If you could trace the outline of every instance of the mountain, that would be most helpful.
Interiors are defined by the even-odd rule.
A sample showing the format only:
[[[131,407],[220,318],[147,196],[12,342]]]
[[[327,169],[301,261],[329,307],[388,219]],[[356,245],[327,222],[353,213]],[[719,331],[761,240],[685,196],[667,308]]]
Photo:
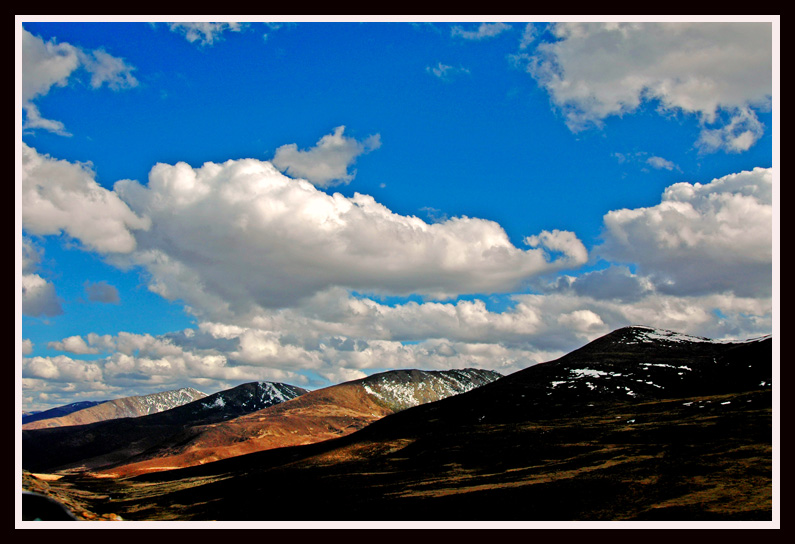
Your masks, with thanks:
[[[60,482],[111,500],[96,502],[95,509],[120,513],[124,519],[237,520],[655,520],[659,521],[770,520],[772,516],[772,339],[768,337],[745,342],[720,342],[643,327],[628,327],[609,334],[557,360],[536,365],[464,393],[390,414],[346,436],[308,445],[272,449],[182,469],[146,474],[127,479],[64,477]],[[265,411],[271,413],[305,401],[309,394]]]
[[[82,425],[102,421],[122,418],[137,417],[160,412],[185,404],[207,396],[206,394],[192,388],[184,388],[140,396],[133,396],[112,400],[72,412],[62,416],[34,421],[23,425],[23,430],[29,430],[67,426]]]
[[[292,399],[308,391],[288,384],[268,382],[251,382],[195,400],[168,410],[144,416],[112,419],[84,425],[31,429],[23,428],[22,440],[23,462],[26,468],[39,471],[59,469],[92,469],[119,462],[152,448],[173,442],[174,437],[193,426],[199,426],[221,421],[255,411]]]
[[[48,419],[60,417],[70,414],[76,411],[95,406],[105,401],[82,401],[42,411],[30,412],[23,412],[22,417],[22,423],[24,424],[45,419]]]

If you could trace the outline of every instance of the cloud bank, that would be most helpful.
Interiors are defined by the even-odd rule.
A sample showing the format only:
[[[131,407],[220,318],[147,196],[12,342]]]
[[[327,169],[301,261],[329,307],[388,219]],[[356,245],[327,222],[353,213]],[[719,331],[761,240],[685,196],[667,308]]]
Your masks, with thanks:
[[[247,159],[205,164],[196,169],[184,163],[155,165],[146,186],[128,179],[117,182],[112,191],[99,187],[86,165],[58,161],[28,148],[24,149],[23,228],[31,234],[67,234],[120,266],[139,265],[150,275],[150,288],[167,298],[183,300],[198,319],[198,327],[161,336],[131,334],[71,336],[47,345],[65,355],[22,358],[23,380],[27,398],[42,403],[83,396],[104,397],[190,385],[212,391],[255,380],[276,380],[311,386],[360,377],[371,371],[389,368],[491,368],[507,374],[555,358],[617,327],[642,323],[712,338],[743,338],[767,333],[772,325],[772,170],[759,168],[700,183],[676,183],[666,189],[655,207],[613,210],[604,216],[604,242],[592,253],[613,263],[606,268],[541,281],[550,272],[575,269],[589,261],[589,252],[573,232],[552,230],[525,237],[526,250],[514,246],[498,223],[464,216],[430,224],[416,217],[396,214],[367,195],[327,194],[305,180],[288,178],[269,162]],[[25,313],[42,315],[59,311],[47,282],[33,273],[38,254],[28,245]],[[524,288],[524,294],[512,294],[507,309],[493,311],[481,298],[450,300],[467,293],[515,293]],[[422,294],[437,301],[380,303],[377,295]],[[108,285],[87,284],[89,299],[109,301],[114,294]],[[87,228],[84,221],[104,228]]]

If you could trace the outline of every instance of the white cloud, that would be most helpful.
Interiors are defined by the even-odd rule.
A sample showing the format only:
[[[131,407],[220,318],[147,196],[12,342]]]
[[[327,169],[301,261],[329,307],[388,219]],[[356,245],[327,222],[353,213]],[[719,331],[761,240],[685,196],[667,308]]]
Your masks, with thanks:
[[[521,250],[513,246],[504,230],[492,221],[463,217],[430,224],[416,217],[395,214],[369,196],[356,193],[353,197],[326,194],[307,182],[286,177],[267,162],[249,159],[228,161],[222,164],[208,163],[195,169],[181,162],[175,166],[160,164],[152,168],[147,188],[133,181],[116,182],[116,191],[133,210],[151,220],[151,230],[135,232],[139,249],[133,257],[153,275],[152,289],[170,299],[183,299],[200,314],[220,316],[254,311],[258,308],[286,306],[336,285],[361,292],[404,295],[413,294],[447,298],[463,293],[502,292],[511,290],[531,276],[579,264],[587,259],[582,244],[569,232],[540,233],[537,241],[538,249]],[[555,250],[557,259],[549,259],[547,249]]]
[[[772,93],[772,24],[765,23],[583,23],[557,23],[550,28],[557,41],[539,44],[534,55],[518,55],[527,61],[527,69],[549,92],[554,103],[563,110],[570,128],[576,130],[599,124],[607,117],[632,113],[644,102],[658,99],[661,109],[697,115],[703,129],[698,145],[705,150],[742,151],[749,148],[762,134],[763,128],[752,107],[769,107]]]
[[[22,355],[28,355],[32,353],[33,349],[33,342],[29,339],[22,339],[21,342],[21,351]]]
[[[177,22],[168,24],[171,31],[184,35],[187,40],[192,43],[197,42],[201,45],[212,45],[215,41],[220,40],[225,32],[239,32],[245,28],[245,25],[237,22]]]
[[[325,187],[342,183],[348,183],[355,177],[355,173],[349,173],[348,169],[355,161],[357,157],[379,148],[381,144],[379,135],[372,135],[362,142],[344,136],[345,126],[336,127],[333,133],[324,136],[317,142],[316,146],[307,150],[299,150],[296,144],[288,144],[280,147],[276,150],[272,163],[281,171],[293,177],[303,178],[319,187]]]
[[[659,205],[646,208],[614,210],[605,215],[605,244],[597,251],[604,257],[621,262],[637,264],[641,273],[649,277],[660,291],[685,295],[716,293],[727,291],[743,296],[769,296],[772,288],[772,191],[773,169],[757,169],[730,175],[703,184],[678,183],[666,188]]]
[[[452,36],[460,37],[469,40],[481,40],[494,37],[506,31],[511,30],[511,26],[501,22],[497,22],[493,23],[481,23],[476,30],[466,30],[460,26],[456,25],[451,30]]]
[[[130,230],[148,228],[148,221],[134,214],[115,193],[103,188],[95,181],[94,176],[88,165],[71,163],[40,154],[23,142],[21,146],[22,154],[22,173],[21,204],[22,226],[28,233],[38,235],[58,234],[62,231],[79,240],[89,248],[102,252],[131,252],[135,247],[135,239]]]
[[[73,74],[80,69],[84,69],[91,75],[90,84],[95,89],[105,85],[115,90],[137,86],[138,82],[131,72],[135,70],[122,59],[114,57],[103,50],[87,51],[65,42],[57,43],[54,39],[47,42],[22,28],[22,89],[21,98],[26,116],[25,129],[41,128],[65,136],[71,135],[61,122],[43,118],[33,100],[47,94],[53,86],[65,87]]]

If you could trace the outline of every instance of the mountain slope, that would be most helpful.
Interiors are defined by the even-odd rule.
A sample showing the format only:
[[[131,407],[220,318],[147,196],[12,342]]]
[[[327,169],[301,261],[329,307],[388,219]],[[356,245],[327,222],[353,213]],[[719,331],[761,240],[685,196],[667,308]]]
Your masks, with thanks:
[[[304,394],[306,390],[288,384],[267,382],[252,382],[210,395],[166,411],[140,417],[113,419],[84,425],[38,429],[23,429],[22,443],[23,461],[25,468],[38,471],[75,468],[96,468],[121,461],[171,440],[185,429],[232,418],[268,407]]]
[[[115,493],[118,498],[106,506],[128,519],[300,520],[304,519],[523,520],[771,520],[772,511],[772,338],[740,343],[722,343],[634,326],[613,332],[557,360],[537,365],[460,395],[397,412],[344,437],[310,445],[264,451],[194,467],[144,475],[121,481],[86,479],[70,482],[96,493]]]
[[[123,418],[143,416],[164,411],[182,405],[187,404],[208,395],[193,388],[183,388],[175,390],[167,391],[141,396],[126,397],[105,402],[58,417],[31,422],[23,425],[23,430],[28,430],[87,424],[102,421]]]
[[[23,425],[29,423],[41,420],[62,417],[77,411],[95,406],[106,401],[82,401],[42,411],[31,413],[23,413],[22,421]]]
[[[491,382],[502,376],[498,373],[486,370],[464,369],[444,371],[395,370],[311,392],[290,401],[227,421],[186,428],[170,440],[110,467],[96,471],[106,475],[128,476],[145,472],[190,466],[269,449],[320,442],[352,433],[385,416],[407,408],[462,393]]]

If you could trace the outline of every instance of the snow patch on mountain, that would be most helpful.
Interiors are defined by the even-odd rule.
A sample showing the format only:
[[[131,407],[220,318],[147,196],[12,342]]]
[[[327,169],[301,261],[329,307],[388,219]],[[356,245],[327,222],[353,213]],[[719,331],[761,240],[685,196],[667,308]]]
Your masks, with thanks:
[[[773,336],[767,335],[760,337],[743,340],[716,340],[698,336],[694,336],[667,330],[638,325],[629,327],[633,336],[633,340],[627,340],[626,344],[652,343],[660,341],[675,343],[717,343],[721,344],[736,343],[747,343],[763,341]]]
[[[493,371],[472,369],[455,369],[457,370],[424,372],[416,370],[388,372],[362,380],[362,385],[367,393],[397,410],[401,410],[466,392],[491,382],[501,377],[499,373]]]
[[[192,388],[183,388],[137,397],[131,397],[129,402],[137,408],[138,415],[145,415],[157,413],[198,400],[207,396],[207,394]]]

